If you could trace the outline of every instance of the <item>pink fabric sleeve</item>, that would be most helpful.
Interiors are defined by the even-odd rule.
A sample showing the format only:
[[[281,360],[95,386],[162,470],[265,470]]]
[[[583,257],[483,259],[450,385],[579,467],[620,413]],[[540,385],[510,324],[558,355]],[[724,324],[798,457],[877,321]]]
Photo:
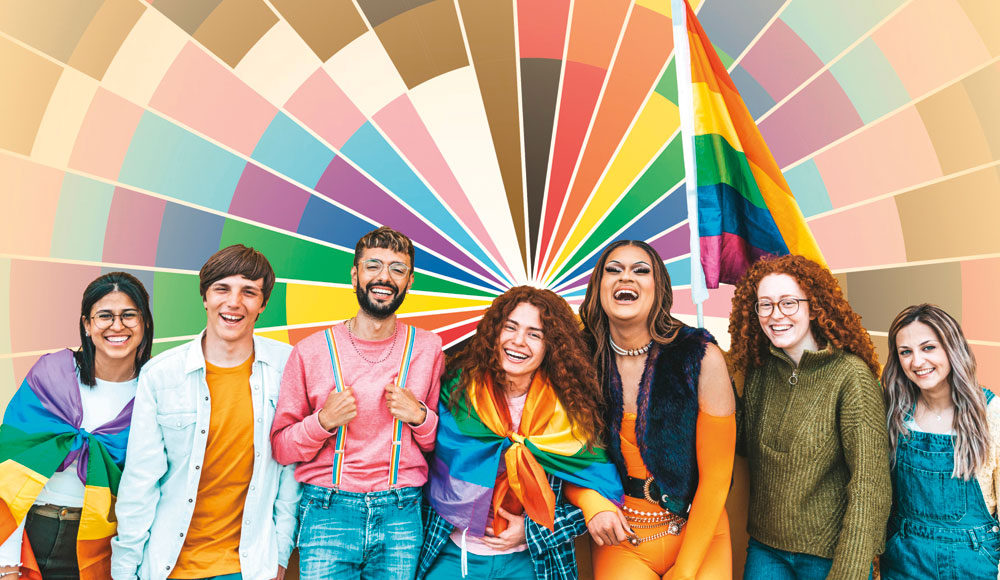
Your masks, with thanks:
[[[299,348],[295,347],[290,355],[285,367],[277,406],[271,430],[272,453],[275,460],[284,465],[299,462],[312,461],[326,442],[333,434],[323,429],[319,422],[317,410],[313,412],[308,396],[303,363]]]

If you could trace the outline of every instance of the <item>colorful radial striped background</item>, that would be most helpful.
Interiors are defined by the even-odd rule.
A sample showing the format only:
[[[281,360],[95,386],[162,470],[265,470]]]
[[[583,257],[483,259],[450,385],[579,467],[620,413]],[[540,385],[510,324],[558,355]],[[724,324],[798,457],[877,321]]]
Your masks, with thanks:
[[[416,284],[401,311],[412,323],[438,331],[448,345],[469,335],[490,299],[515,283],[545,284],[578,303],[599,248],[619,236],[649,240],[662,253],[676,286],[676,310],[690,316],[686,223],[668,0],[392,0],[0,0],[0,290],[0,400],[4,402],[39,353],[75,344],[78,301],[83,285],[104,271],[126,268],[145,282],[153,297],[159,351],[197,333],[204,323],[195,274],[206,257],[222,246],[243,241],[266,252],[280,279],[259,327],[263,334],[292,342],[355,311],[348,281],[355,239],[381,223],[403,230],[418,243]],[[1000,4],[987,0],[705,0],[693,6],[767,139],[828,260],[880,345],[892,315],[911,301],[936,301],[960,318],[981,360],[985,382],[1000,383],[1000,227]],[[708,327],[724,330],[732,288],[722,287],[707,302]]]

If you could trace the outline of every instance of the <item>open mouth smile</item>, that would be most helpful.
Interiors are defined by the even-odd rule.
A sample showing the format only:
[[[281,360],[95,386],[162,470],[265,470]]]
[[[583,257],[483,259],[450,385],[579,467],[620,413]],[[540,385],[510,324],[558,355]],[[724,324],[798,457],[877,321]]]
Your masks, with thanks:
[[[629,288],[620,288],[614,292],[613,296],[616,301],[628,303],[634,302],[638,299],[639,295],[637,291],[633,289]]]
[[[524,361],[528,359],[531,355],[521,353],[505,348],[503,350],[508,359],[509,359],[513,362],[519,363]]]
[[[220,317],[227,323],[231,324],[235,324],[241,322],[245,317],[241,315],[232,314],[220,313]]]

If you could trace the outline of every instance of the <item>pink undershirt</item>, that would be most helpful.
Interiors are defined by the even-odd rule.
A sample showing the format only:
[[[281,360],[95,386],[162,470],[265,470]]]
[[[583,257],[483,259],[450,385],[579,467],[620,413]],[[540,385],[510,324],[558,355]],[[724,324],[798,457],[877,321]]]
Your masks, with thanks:
[[[520,552],[527,549],[527,544],[523,543],[507,550],[499,551],[491,548],[483,542],[481,537],[466,534],[466,543],[465,550],[473,554],[484,556],[493,556]],[[526,401],[527,391],[523,395],[508,399],[508,406],[514,431],[518,430]],[[455,529],[450,536],[451,541],[460,547],[462,546],[463,530]],[[505,463],[501,461],[498,473],[505,469]],[[487,527],[492,527],[492,516],[487,520]]]

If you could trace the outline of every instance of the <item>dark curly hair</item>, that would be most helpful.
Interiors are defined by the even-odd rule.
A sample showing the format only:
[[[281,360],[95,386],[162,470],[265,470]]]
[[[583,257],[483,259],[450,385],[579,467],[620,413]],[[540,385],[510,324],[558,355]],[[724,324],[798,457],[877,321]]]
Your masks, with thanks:
[[[591,364],[581,335],[579,321],[565,300],[552,291],[528,286],[520,286],[509,290],[494,300],[478,324],[476,333],[462,350],[448,360],[446,378],[450,381],[461,371],[458,384],[451,394],[447,403],[453,412],[466,395],[472,382],[485,383],[488,376],[492,381],[494,400],[505,401],[506,374],[501,366],[499,338],[504,323],[519,304],[528,303],[539,309],[546,352],[538,371],[548,378],[578,435],[586,441],[588,447],[600,446],[599,434],[603,431],[603,421],[601,417],[602,397],[595,369]]]
[[[871,338],[862,325],[860,316],[851,309],[836,279],[828,269],[798,254],[779,257],[765,258],[755,263],[746,273],[737,285],[732,301],[729,329],[731,341],[730,361],[736,371],[745,372],[750,368],[760,367],[769,348],[769,341],[762,329],[753,305],[757,302],[757,290],[763,278],[771,274],[786,274],[795,279],[809,301],[809,309],[812,316],[811,331],[819,344],[827,343],[861,358],[876,377],[880,375],[880,368]]]
[[[624,246],[633,246],[642,250],[649,256],[654,282],[654,302],[647,319],[647,329],[652,340],[658,344],[668,344],[673,341],[683,324],[670,314],[673,298],[670,277],[658,252],[646,242],[635,240],[619,240],[607,246],[598,260],[591,275],[585,295],[579,310],[583,325],[584,340],[593,356],[594,363],[600,375],[606,377],[612,354],[609,340],[610,324],[608,316],[601,305],[600,296],[600,289],[604,274],[604,269],[611,253],[618,248]]]

